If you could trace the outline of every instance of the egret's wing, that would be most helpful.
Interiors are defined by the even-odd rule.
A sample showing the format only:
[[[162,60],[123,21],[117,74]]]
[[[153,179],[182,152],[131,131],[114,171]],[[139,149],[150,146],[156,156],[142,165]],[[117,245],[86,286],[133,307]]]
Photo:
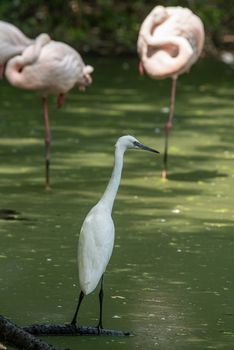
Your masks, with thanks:
[[[114,225],[111,216],[94,210],[89,213],[85,220],[81,230],[78,248],[78,256],[79,276],[81,288],[85,294],[88,294],[94,290],[104,272],[111,256],[114,242]]]

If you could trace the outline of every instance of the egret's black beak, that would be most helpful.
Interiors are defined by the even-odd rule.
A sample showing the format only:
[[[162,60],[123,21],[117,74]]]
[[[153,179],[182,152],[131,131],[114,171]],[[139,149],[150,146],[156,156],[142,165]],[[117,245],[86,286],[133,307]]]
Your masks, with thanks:
[[[159,153],[158,151],[144,145],[136,141],[135,140],[134,145],[141,149],[149,151],[154,153],[158,153],[159,155],[160,151]]]

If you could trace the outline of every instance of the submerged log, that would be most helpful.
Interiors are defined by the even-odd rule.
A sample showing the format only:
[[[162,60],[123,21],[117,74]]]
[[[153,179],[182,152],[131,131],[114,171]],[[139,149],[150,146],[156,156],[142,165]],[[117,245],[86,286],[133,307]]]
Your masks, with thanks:
[[[77,327],[73,325],[69,324],[34,324],[32,325],[23,327],[23,330],[31,334],[35,335],[39,335],[56,336],[63,336],[67,335],[74,336],[93,335],[116,336],[129,336],[131,332],[124,331],[105,329],[100,329],[100,330],[96,327]]]
[[[36,350],[58,350],[58,348],[52,346],[30,334],[21,328],[17,326],[5,318],[1,315],[0,316],[0,341],[4,343],[4,344],[8,344],[19,349]]]
[[[36,350],[59,350],[59,349],[48,344],[40,339],[39,339],[34,336],[82,336],[86,335],[93,336],[119,336],[117,337],[125,336],[129,336],[131,332],[124,331],[105,329],[99,329],[96,327],[77,327],[73,325],[69,324],[35,324],[23,327],[19,327],[5,318],[1,314],[0,316],[0,349],[4,349],[4,345],[1,342],[8,344],[19,349]]]

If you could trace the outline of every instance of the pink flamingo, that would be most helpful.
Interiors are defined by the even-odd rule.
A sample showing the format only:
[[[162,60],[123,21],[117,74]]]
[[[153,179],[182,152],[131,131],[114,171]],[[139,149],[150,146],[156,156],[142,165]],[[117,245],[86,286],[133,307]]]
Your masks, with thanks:
[[[152,79],[163,79],[168,77],[172,77],[172,82],[169,117],[165,125],[165,144],[162,177],[167,179],[168,140],[171,128],[172,130],[176,90],[176,84],[178,76],[189,71],[191,67],[197,60],[201,53],[204,43],[205,36],[203,24],[199,17],[194,14],[189,9],[180,7],[170,7],[156,6],[145,19],[142,24],[139,33],[137,47],[140,58],[139,70],[142,75],[145,71]]]
[[[0,21],[0,79],[2,78],[4,69],[4,66],[8,60],[14,56],[22,53],[25,48],[33,43],[33,40],[28,38],[16,27],[8,22]]]
[[[50,178],[49,174],[50,162],[51,133],[50,128],[48,112],[48,96],[50,93],[58,95],[58,107],[62,106],[64,102],[64,94],[76,85],[82,90],[92,83],[91,73],[93,72],[93,66],[85,65],[79,53],[67,44],[50,40],[50,37],[46,34],[42,34],[36,38],[34,43],[26,48],[21,55],[16,56],[9,60],[6,67],[6,76],[10,83],[16,87],[40,92],[43,100],[43,104],[45,131],[45,180],[46,188],[50,188]]]

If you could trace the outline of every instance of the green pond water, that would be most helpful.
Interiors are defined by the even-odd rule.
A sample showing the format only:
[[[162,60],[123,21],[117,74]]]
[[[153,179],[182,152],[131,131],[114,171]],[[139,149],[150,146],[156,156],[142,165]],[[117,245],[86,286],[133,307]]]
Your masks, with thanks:
[[[64,108],[56,110],[55,97],[50,97],[50,115],[53,138],[52,142],[51,191],[44,190],[44,131],[40,98],[35,93],[11,88],[6,81],[1,82],[0,153],[0,313],[19,325],[35,323],[62,323],[71,321],[79,293],[76,251],[79,232],[86,213],[97,202],[104,190],[112,170],[114,150],[114,144],[119,136],[131,134],[147,145],[160,151],[161,155],[132,150],[126,153],[121,183],[113,211],[116,233],[115,247],[105,276],[104,323],[105,328],[128,330],[134,335],[126,338],[103,337],[45,337],[46,341],[57,346],[74,350],[120,349],[125,350],[142,349],[179,350],[234,349],[234,214],[233,210],[234,184],[234,103],[233,68],[219,62],[201,60],[192,68],[191,72],[180,77],[178,83],[175,124],[170,139],[169,181],[162,181],[161,176],[164,141],[163,130],[167,115],[171,80],[155,81],[138,75],[136,58],[93,58],[85,61],[95,66],[93,85],[83,94],[73,89],[67,96]],[[86,298],[81,308],[79,322],[83,325],[96,325],[98,317],[98,290]],[[2,209],[11,209],[19,214],[7,215]]]

